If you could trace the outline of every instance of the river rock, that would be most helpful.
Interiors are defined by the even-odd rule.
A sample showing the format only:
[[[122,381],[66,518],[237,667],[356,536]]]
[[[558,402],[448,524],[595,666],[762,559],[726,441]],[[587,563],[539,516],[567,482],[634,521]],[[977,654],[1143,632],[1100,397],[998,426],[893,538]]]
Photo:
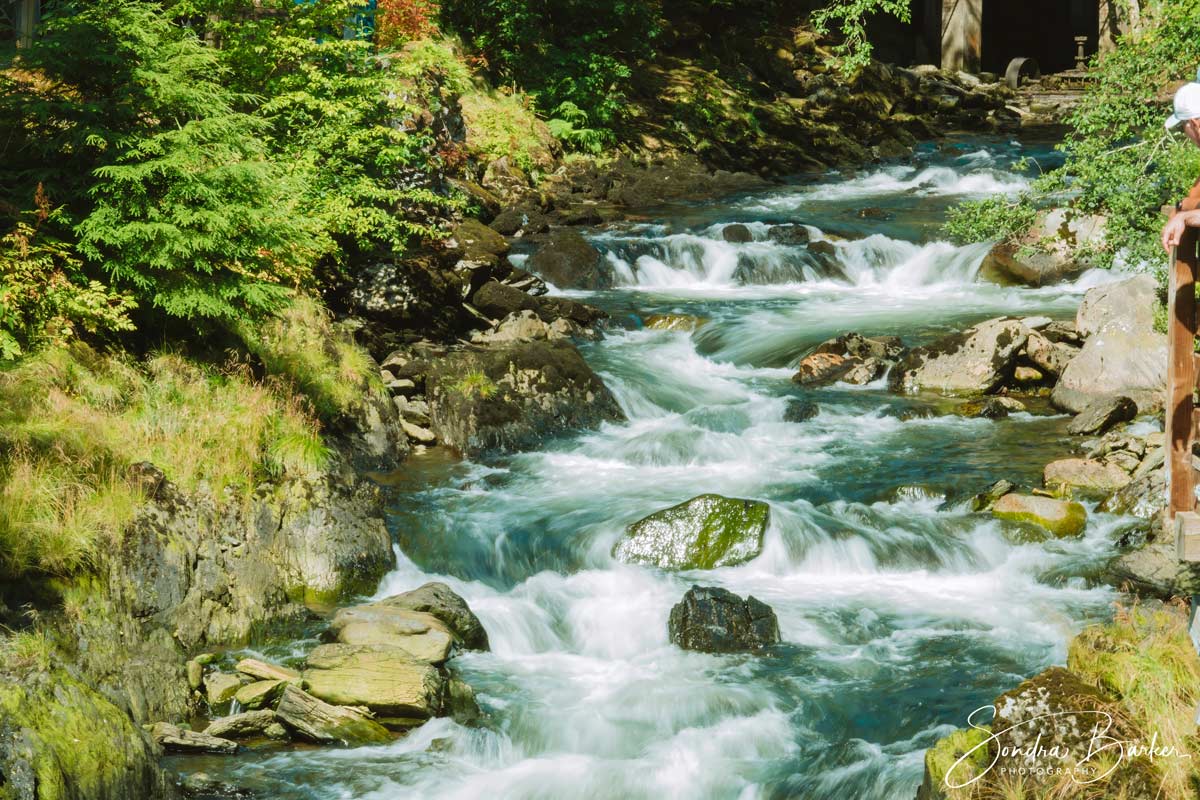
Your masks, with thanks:
[[[570,342],[535,341],[486,348],[449,350],[427,363],[426,391],[433,428],[438,440],[469,456],[491,450],[510,451],[535,446],[548,438],[574,429],[598,427],[602,422],[623,420],[624,416],[610,391]]]
[[[1051,667],[995,699],[991,730],[996,739],[990,744],[992,755],[999,756],[1002,764],[1011,769],[1023,767],[1034,771],[1082,761],[1088,756],[1097,724],[1102,731],[1108,722],[1113,723],[1106,735],[1125,740],[1122,710],[1095,688],[1085,683],[1073,673],[1061,667]],[[1035,743],[1048,751],[1055,747],[1069,755],[1060,762],[1052,756],[1037,756]],[[1000,748],[1008,748],[1010,752],[1020,749],[1020,755],[1001,755]],[[1052,784],[1057,782],[1052,774],[1048,781]]]
[[[338,610],[325,637],[331,640],[350,645],[377,645],[397,648],[413,659],[439,665],[449,657],[455,638],[442,622],[429,614],[374,603]]]
[[[236,693],[235,698],[241,707],[251,710],[259,709],[273,704],[282,692],[285,682],[280,680],[265,680],[251,683],[240,688]]]
[[[469,272],[452,270],[442,263],[442,255],[430,251],[420,251],[407,255],[402,261],[382,261],[364,265],[354,271],[352,283],[346,296],[347,307],[355,315],[379,324],[390,331],[404,330],[451,333],[468,329],[473,322],[462,306],[462,301],[471,286],[472,276]]]
[[[1125,281],[1088,290],[1077,316],[1076,328],[1088,337],[1081,351],[1064,370],[1051,396],[1055,407],[1078,414],[1095,400],[1124,396],[1135,400],[1139,412],[1146,413],[1161,408],[1164,401],[1168,352],[1165,336],[1153,331],[1153,307],[1156,289],[1154,279],[1148,275],[1140,275]]]
[[[894,390],[911,392],[931,390],[947,393],[987,393],[997,388],[1011,375],[1016,356],[1024,346],[1029,332],[1016,318],[999,318],[986,321],[963,332],[947,336],[928,346],[914,348],[906,353],[892,370],[889,382]]]
[[[1060,375],[1079,352],[1077,348],[1051,341],[1045,334],[1034,330],[1028,337],[1025,346],[1025,356],[1031,363],[1044,373],[1055,376]]]
[[[347,706],[365,706],[380,716],[424,720],[440,713],[444,679],[437,669],[427,662],[415,659],[394,646],[326,644],[317,647],[308,655],[308,666],[303,675],[306,689],[313,696],[332,704]],[[282,716],[282,703],[278,713]]]
[[[761,551],[765,532],[769,522],[769,505],[760,501],[730,498],[714,494],[704,494],[672,507],[652,514],[630,525],[613,550],[614,557],[621,561],[669,569],[708,569],[739,564],[756,557]]]
[[[1009,243],[998,243],[987,253],[980,267],[979,277],[983,280],[1003,286],[1024,286],[1037,287],[1055,284],[1080,275],[1086,267],[1066,254],[1054,252],[1047,252]]]
[[[213,720],[203,733],[211,736],[229,739],[239,739],[265,735],[265,730],[276,722],[276,713],[270,709],[262,709],[235,714]]]
[[[468,218],[462,221],[452,233],[452,238],[467,261],[480,262],[493,267],[499,264],[500,258],[509,251],[509,245],[501,234],[476,219]]]
[[[1135,516],[1150,520],[1159,520],[1166,507],[1165,462],[1165,451],[1159,447],[1154,453],[1150,454],[1132,474],[1131,481],[1104,500],[1098,507],[1099,512]]]
[[[721,588],[693,586],[671,611],[668,625],[670,640],[683,649],[714,653],[724,653],[761,649],[780,642],[780,633],[776,614],[770,607],[751,596],[744,599],[729,591]]]
[[[993,483],[986,491],[975,496],[972,500],[972,510],[976,512],[990,511],[1001,497],[1015,491],[1016,485],[1006,479],[1000,479]]]
[[[798,366],[797,371],[792,377],[792,381],[799,385],[813,388],[830,384],[842,379],[851,369],[863,363],[857,359],[831,353],[813,353],[802,359]]]
[[[992,507],[992,514],[1001,519],[1033,524],[1048,531],[1057,537],[1072,537],[1082,534],[1086,526],[1087,517],[1086,510],[1078,503],[1038,496],[1009,493],[999,498]]]
[[[490,647],[487,634],[480,621],[464,599],[442,582],[429,582],[415,589],[378,601],[375,605],[428,614],[440,621],[451,631],[458,646],[464,649],[488,651]]]
[[[1005,418],[1011,413],[1025,410],[1025,405],[1019,401],[1008,397],[990,397],[982,400],[970,401],[961,404],[955,409],[955,413],[961,416],[972,418],[997,419]]]
[[[391,741],[392,737],[385,728],[360,709],[329,704],[289,684],[285,689],[276,710],[277,717],[303,738],[320,743],[340,743],[346,745],[382,744]]]
[[[199,733],[164,722],[159,722],[152,727],[151,736],[154,741],[167,752],[192,753],[205,753],[223,755],[231,755],[237,752],[239,746],[236,742],[205,733]]]
[[[233,674],[220,672],[210,672],[204,679],[204,683],[208,705],[215,707],[231,701],[242,684],[238,676]]]
[[[257,679],[261,681],[274,680],[289,682],[299,682],[301,673],[293,669],[255,659],[242,659],[237,663],[235,668],[240,673]]]
[[[1163,599],[1200,594],[1200,565],[1179,561],[1174,541],[1161,537],[1129,552],[1119,555],[1110,562],[1105,571],[1105,581],[1118,588],[1132,591],[1139,595]]]
[[[613,273],[603,255],[579,233],[572,229],[561,229],[551,233],[548,240],[523,264],[527,269],[560,289],[602,290],[613,287]]]
[[[1137,405],[1132,399],[1122,396],[1116,396],[1099,399],[1091,403],[1068,424],[1068,433],[1080,435],[1096,435],[1103,434],[1118,424],[1132,420],[1137,414]]]
[[[902,355],[904,348],[899,337],[891,336],[867,337],[855,332],[850,332],[821,343],[812,352],[817,354],[830,353],[845,357],[865,360],[872,359],[883,361],[893,361]]]
[[[1053,461],[1044,467],[1043,482],[1047,488],[1063,490],[1080,490],[1087,494],[1107,495],[1123,487],[1131,481],[1130,475],[1118,466],[1099,460],[1070,458]]]
[[[770,241],[785,245],[798,246],[808,244],[811,238],[810,231],[803,225],[793,224],[771,226],[767,232],[767,237]]]
[[[725,225],[722,229],[721,233],[724,241],[732,243],[748,243],[753,241],[753,236],[749,228],[745,224],[736,223]]]
[[[532,234],[538,234],[547,232],[549,228],[549,222],[543,213],[534,208],[509,208],[504,210],[494,218],[490,224],[491,229],[504,236],[515,237],[521,237]]]
[[[784,410],[783,419],[786,422],[798,423],[806,421],[818,415],[820,409],[816,403],[810,400],[802,398],[792,398],[788,400]]]
[[[539,341],[550,341],[568,339],[578,331],[578,326],[566,319],[557,319],[548,325],[533,310],[523,310],[511,313],[490,330],[473,334],[471,338],[472,343],[491,345],[503,345],[522,342]]]

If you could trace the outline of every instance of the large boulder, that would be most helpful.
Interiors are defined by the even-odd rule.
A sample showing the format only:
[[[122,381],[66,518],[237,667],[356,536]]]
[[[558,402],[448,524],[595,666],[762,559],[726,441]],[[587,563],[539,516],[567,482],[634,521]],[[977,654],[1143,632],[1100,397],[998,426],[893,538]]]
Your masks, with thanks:
[[[568,298],[535,296],[506,283],[493,280],[481,285],[471,297],[471,305],[489,319],[500,321],[512,315],[527,311],[534,312],[542,322],[551,323],[561,320],[567,320],[585,328],[606,317],[604,312],[594,307]]]
[[[949,335],[931,344],[908,351],[890,372],[889,381],[893,389],[911,392],[930,390],[946,393],[986,393],[995,390],[1012,374],[1017,356],[1025,345],[1029,332],[1019,319],[1011,318],[998,318],[983,322],[963,332]]]
[[[750,595],[746,600],[727,590],[719,588],[693,586],[671,611],[668,624],[670,640],[683,649],[714,653],[724,653],[761,649],[780,642],[779,624],[775,613],[770,607]]]
[[[603,255],[579,233],[572,229],[562,229],[551,233],[548,239],[525,263],[526,268],[560,289],[573,289],[596,290],[611,288],[613,284],[613,273]]]
[[[630,525],[613,550],[614,557],[621,561],[670,569],[708,569],[739,564],[756,557],[761,551],[764,537],[769,521],[769,506],[761,501],[729,498],[714,494],[704,494],[672,507],[652,514]]]
[[[486,634],[478,620],[463,600],[442,583],[430,583],[419,589],[372,603],[341,609],[336,613],[324,638],[351,645],[373,645],[395,647],[414,659],[440,665],[451,655],[453,648],[488,649]]]
[[[463,256],[467,261],[486,264],[490,266],[498,266],[501,257],[509,251],[509,246],[503,235],[476,219],[467,218],[453,231],[452,236]]]
[[[1125,281],[1089,290],[1078,312],[1076,326],[1080,333],[1088,337],[1081,351],[1064,370],[1051,397],[1055,407],[1078,414],[1097,400],[1123,396],[1133,399],[1142,414],[1163,407],[1168,356],[1166,337],[1153,331],[1153,311],[1156,287],[1152,276],[1140,275]]]
[[[1114,586],[1131,591],[1139,595],[1155,597],[1166,600],[1175,597],[1184,597],[1200,594],[1200,566],[1179,560],[1175,543],[1161,538],[1118,556],[1109,563],[1105,572],[1105,579]]]
[[[467,329],[474,323],[461,304],[469,290],[472,277],[470,272],[447,269],[438,253],[422,251],[409,255],[402,261],[384,261],[367,265],[355,271],[354,280],[345,297],[347,307],[352,313],[382,325],[392,331],[419,331],[427,336],[431,332],[447,334]]]
[[[445,677],[428,662],[415,659],[397,647],[386,645],[325,644],[317,647],[307,657],[307,668],[303,674],[305,687],[312,696],[332,704],[342,706],[365,706],[381,717],[414,720],[415,724],[441,713]],[[293,687],[289,686],[284,692],[285,699]],[[283,716],[282,702],[277,712]]]
[[[1073,278],[1092,265],[1085,259],[1079,258],[1077,254],[1104,241],[1106,223],[1103,217],[1084,214],[1068,208],[1055,208],[1040,212],[1034,223],[1017,242],[1007,242],[996,245],[983,260],[979,273],[981,279],[1004,285],[1045,286]]]
[[[570,342],[532,341],[503,346],[449,350],[427,363],[426,388],[433,430],[439,440],[468,456],[489,450],[517,450],[533,446],[550,437],[575,429],[596,427],[603,422],[624,419],[615,398]]]
[[[992,514],[997,518],[1030,524],[1044,529],[1057,537],[1069,537],[1081,535],[1086,527],[1087,517],[1086,510],[1078,503],[1040,496],[1009,493],[999,498],[992,507]]]

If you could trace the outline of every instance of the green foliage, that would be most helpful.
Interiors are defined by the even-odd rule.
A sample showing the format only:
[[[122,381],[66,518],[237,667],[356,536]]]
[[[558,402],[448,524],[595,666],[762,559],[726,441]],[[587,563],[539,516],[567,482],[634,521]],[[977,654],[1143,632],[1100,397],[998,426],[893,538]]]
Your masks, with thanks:
[[[1084,254],[1103,267],[1122,262],[1144,269],[1165,263],[1157,238],[1163,222],[1160,207],[1183,197],[1200,174],[1200,150],[1180,134],[1167,134],[1162,127],[1168,111],[1158,94],[1173,82],[1195,78],[1195,67],[1200,61],[1200,0],[1155,3],[1144,10],[1139,34],[1123,38],[1116,49],[1098,58],[1093,66],[1094,80],[1069,120],[1070,132],[1060,149],[1067,155],[1063,166],[1039,178],[1017,202],[996,198],[965,203],[952,210],[947,232],[957,239],[979,241],[1012,238],[1039,207],[1068,198],[1077,211],[1106,217],[1104,243]]]
[[[601,152],[605,137],[605,133],[597,129],[588,127],[588,114],[571,102],[567,101],[562,103],[551,112],[553,116],[548,122],[549,131],[556,138],[573,150],[597,154]]]
[[[87,277],[69,245],[47,231],[58,214],[43,207],[38,212],[18,221],[12,231],[0,238],[0,361],[14,359],[36,346],[46,343],[62,345],[82,331],[92,334],[104,334],[133,329],[128,314],[136,305],[128,295],[115,292]]]
[[[311,298],[302,296],[277,315],[259,324],[242,326],[239,332],[248,349],[262,360],[269,374],[287,381],[298,392],[307,398],[321,419],[332,420],[353,410],[362,400],[364,393],[383,389],[375,364],[364,350],[354,343],[349,335],[333,326],[327,311]]]
[[[168,353],[138,363],[119,355],[101,355],[78,343],[70,348],[47,348],[0,372],[0,578],[32,574],[69,575],[90,569],[101,550],[112,546],[143,500],[140,487],[129,475],[128,465],[145,460],[157,465],[184,492],[207,486],[217,499],[230,487],[236,497],[246,497],[264,477],[320,469],[330,456],[321,441],[318,424],[289,393],[250,379],[245,368],[212,369]]]
[[[204,47],[192,32],[175,25],[156,5],[125,0],[66,3],[42,27],[34,46],[21,56],[20,66],[37,80],[4,79],[0,86],[0,117],[16,122],[6,127],[8,174],[14,186],[27,190],[29,180],[43,181],[51,198],[60,198],[75,223],[79,253],[88,259],[93,281],[103,276],[115,291],[130,291],[141,305],[178,318],[226,322],[277,308],[286,298],[286,287],[304,282],[315,256],[332,248],[313,219],[297,210],[299,183],[268,157],[262,121],[234,107],[248,100],[226,87],[228,76],[211,48]]]
[[[344,264],[346,255],[403,249],[413,239],[440,236],[435,213],[462,205],[438,190],[433,176],[439,165],[430,131],[414,123],[423,108],[436,115],[446,95],[460,89],[470,77],[448,50],[421,42],[398,53],[377,53],[368,38],[342,36],[347,21],[358,19],[367,6],[364,0],[335,0],[298,4],[292,0],[264,0],[264,13],[246,15],[241,0],[186,0],[175,5],[174,13],[206,19],[207,33],[221,44],[217,55],[227,71],[226,84],[244,96],[264,98],[254,112],[265,124],[264,137],[279,163],[289,165],[297,183],[296,200],[306,214],[318,218],[340,246],[335,254]]]
[[[637,61],[652,54],[654,42],[659,33],[657,4],[650,0],[567,0],[558,3],[547,0],[447,0],[442,6],[442,20],[464,37],[479,53],[489,72],[501,81],[518,84],[533,94],[541,112],[550,116],[566,102],[585,113],[591,128],[608,143],[613,140],[613,128],[621,121],[629,79]]]
[[[452,389],[466,398],[478,397],[483,399],[487,399],[495,395],[498,390],[497,386],[483,371],[475,370],[466,373],[459,381],[452,385]]]
[[[911,21],[911,0],[833,0],[828,5],[816,11],[810,21],[815,31],[820,34],[827,34],[836,27],[842,39],[834,48],[834,54],[837,60],[836,65],[845,76],[852,76],[870,62],[873,49],[867,35],[867,22],[871,16],[881,13],[889,14],[906,23]]]

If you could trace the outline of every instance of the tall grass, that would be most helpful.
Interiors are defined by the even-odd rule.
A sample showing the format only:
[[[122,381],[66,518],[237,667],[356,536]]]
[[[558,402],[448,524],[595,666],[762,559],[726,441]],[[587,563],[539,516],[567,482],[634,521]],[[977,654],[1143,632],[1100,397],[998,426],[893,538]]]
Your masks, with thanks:
[[[149,460],[186,492],[205,486],[219,499],[231,488],[240,497],[266,477],[322,468],[330,456],[320,436],[319,424],[301,403],[281,388],[253,380],[244,366],[220,369],[194,363],[175,353],[161,353],[139,363],[124,355],[101,354],[78,344],[69,349],[47,349],[0,373],[0,577],[28,574],[68,575],[89,569],[100,551],[114,543],[143,500],[142,489],[129,475],[130,464]]]

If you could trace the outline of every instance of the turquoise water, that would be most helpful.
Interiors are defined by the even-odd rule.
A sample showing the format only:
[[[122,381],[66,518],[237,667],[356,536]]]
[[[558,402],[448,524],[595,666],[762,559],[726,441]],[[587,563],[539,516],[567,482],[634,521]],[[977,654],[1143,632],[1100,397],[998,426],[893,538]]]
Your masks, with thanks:
[[[964,197],[1018,190],[1029,179],[1006,168],[1022,154],[1049,159],[1049,152],[1000,140],[977,140],[920,151],[912,162],[823,177],[752,196],[662,211],[647,220],[590,232],[621,278],[618,290],[582,297],[609,310],[617,327],[583,352],[617,395],[629,421],[558,439],[536,452],[462,463],[435,452],[412,460],[388,517],[401,563],[377,591],[381,597],[439,578],[466,597],[489,631],[493,651],[460,655],[455,664],[474,687],[490,722],[475,730],[437,719],[386,747],[251,752],[236,759],[185,762],[275,798],[912,798],[920,781],[924,749],[1020,679],[1064,659],[1067,639],[1086,622],[1106,616],[1114,593],[1090,581],[1126,520],[1095,514],[1079,540],[1013,544],[995,519],[967,512],[963,502],[997,478],[1036,483],[1043,465],[1069,450],[1064,418],[1041,406],[1001,421],[962,419],[939,398],[892,396],[882,384],[812,391],[820,415],[799,425],[782,421],[794,366],[809,346],[844,331],[900,335],[910,346],[1000,313],[1072,317],[1084,290],[1109,275],[1086,275],[1076,284],[1039,290],[999,288],[974,281],[985,246],[958,248],[937,240],[946,205]],[[672,574],[615,563],[609,553],[625,524],[704,491],[767,500],[773,513],[763,554],[746,565],[701,573]],[[784,645],[763,656],[713,656],[680,651],[667,641],[667,612],[694,582],[760,597],[778,612]],[[837,276],[822,275],[803,251],[765,241],[767,223],[809,224],[815,236],[836,233]],[[695,334],[644,330],[639,319],[662,311],[695,314],[711,320]],[[749,223],[757,241],[739,245],[723,242],[719,229],[732,221]]]

